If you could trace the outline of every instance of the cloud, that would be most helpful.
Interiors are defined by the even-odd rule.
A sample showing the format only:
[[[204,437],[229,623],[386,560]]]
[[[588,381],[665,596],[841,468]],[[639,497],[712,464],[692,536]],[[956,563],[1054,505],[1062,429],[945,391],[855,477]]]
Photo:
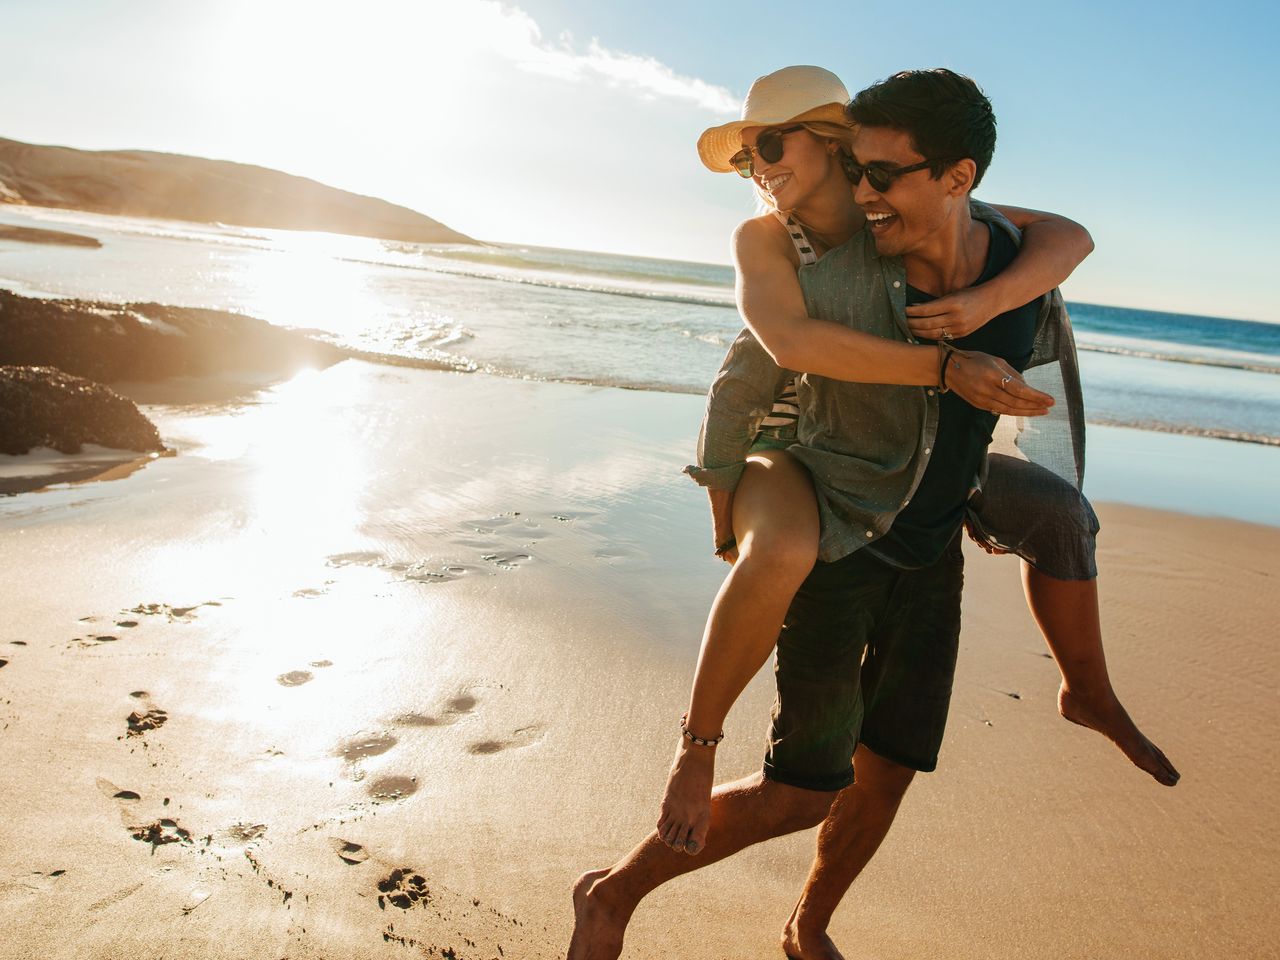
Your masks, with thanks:
[[[588,83],[601,81],[648,99],[663,99],[687,102],[716,114],[735,115],[739,112],[740,101],[726,88],[708,83],[701,79],[680,74],[653,57],[607,49],[594,37],[580,53],[570,34],[562,34],[557,44],[546,41],[535,21],[522,10],[486,0],[478,0],[477,4],[498,29],[493,30],[494,50],[524,71],[555,77],[566,81]]]

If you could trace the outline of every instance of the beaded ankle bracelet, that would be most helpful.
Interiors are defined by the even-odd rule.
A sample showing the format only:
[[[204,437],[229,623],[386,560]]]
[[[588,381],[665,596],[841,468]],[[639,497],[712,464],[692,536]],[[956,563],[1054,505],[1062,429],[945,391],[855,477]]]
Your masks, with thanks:
[[[715,747],[724,739],[724,735],[723,731],[716,737],[712,739],[704,739],[693,734],[687,727],[687,714],[681,717],[680,726],[683,738],[697,745],[705,747]]]

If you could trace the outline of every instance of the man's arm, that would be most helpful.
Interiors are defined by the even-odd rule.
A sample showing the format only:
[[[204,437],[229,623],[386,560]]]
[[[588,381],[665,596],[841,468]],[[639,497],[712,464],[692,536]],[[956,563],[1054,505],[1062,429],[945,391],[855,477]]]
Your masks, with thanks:
[[[1022,242],[1017,258],[998,275],[985,283],[907,308],[908,325],[917,336],[928,339],[940,339],[944,328],[954,337],[962,337],[979,328],[995,316],[1026,304],[1059,286],[1095,248],[1088,231],[1078,223],[1051,213],[1001,205],[990,206],[973,200],[972,210],[977,219],[990,220],[996,214],[1004,216],[1023,233]]]

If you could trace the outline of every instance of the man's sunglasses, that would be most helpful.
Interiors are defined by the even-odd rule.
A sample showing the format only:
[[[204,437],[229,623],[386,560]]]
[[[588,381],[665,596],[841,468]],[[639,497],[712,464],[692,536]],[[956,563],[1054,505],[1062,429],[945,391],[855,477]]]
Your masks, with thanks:
[[[857,188],[864,175],[873,189],[879,193],[887,192],[898,178],[904,175],[929,168],[939,164],[955,162],[959,158],[926,160],[915,164],[898,167],[889,167],[874,164],[862,165],[846,155],[842,155],[842,164],[846,174],[852,185]]]
[[[785,148],[783,136],[804,129],[803,124],[780,128],[771,128],[760,134],[754,147],[745,147],[728,161],[740,176],[748,179],[754,176],[753,153],[759,156],[761,160],[767,163],[775,163],[782,159]]]

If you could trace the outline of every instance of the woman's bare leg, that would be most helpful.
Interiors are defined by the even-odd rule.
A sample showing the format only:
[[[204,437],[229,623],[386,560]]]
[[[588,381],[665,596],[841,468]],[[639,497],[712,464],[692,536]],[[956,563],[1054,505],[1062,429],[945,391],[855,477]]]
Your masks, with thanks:
[[[705,629],[688,710],[687,729],[704,739],[716,738],[733,703],[767,659],[774,646],[792,599],[815,563],[819,533],[817,508],[809,473],[783,451],[773,451],[751,456],[733,500],[733,523],[739,553],[714,602]],[[710,821],[715,749],[680,739],[661,806],[657,827],[659,839],[675,850],[695,855],[705,847]]]
[[[1059,693],[1059,711],[1064,718],[1099,732],[1113,741],[1132,762],[1163,785],[1174,786],[1181,775],[1159,748],[1144,735],[1132,720],[1114,692],[1108,672],[1102,640],[1096,580],[1061,580],[1047,575],[1023,562],[1023,581],[1028,603],[1063,677]]]

